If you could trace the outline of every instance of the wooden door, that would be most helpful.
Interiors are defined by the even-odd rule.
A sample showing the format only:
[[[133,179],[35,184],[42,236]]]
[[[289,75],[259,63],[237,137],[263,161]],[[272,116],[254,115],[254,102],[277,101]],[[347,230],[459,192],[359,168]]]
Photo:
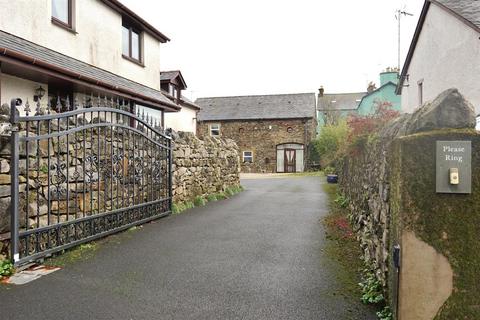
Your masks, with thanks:
[[[285,171],[283,172],[289,173],[296,172],[296,150],[292,149],[285,149],[284,152],[284,159]]]

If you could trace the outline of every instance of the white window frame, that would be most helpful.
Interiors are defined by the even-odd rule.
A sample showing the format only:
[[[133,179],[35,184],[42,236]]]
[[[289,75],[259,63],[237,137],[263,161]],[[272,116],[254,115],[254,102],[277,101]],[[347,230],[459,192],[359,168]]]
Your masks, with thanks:
[[[221,132],[221,125],[218,123],[213,123],[209,125],[209,128],[210,136],[220,136]],[[213,131],[218,131],[218,134],[213,134]],[[215,127],[217,128],[214,128]]]
[[[242,159],[243,163],[248,163],[246,162],[253,163],[254,158],[253,157],[253,151],[243,151],[242,154]],[[246,161],[246,158],[249,158],[250,160],[251,161]],[[250,155],[246,155],[246,153],[250,153]]]

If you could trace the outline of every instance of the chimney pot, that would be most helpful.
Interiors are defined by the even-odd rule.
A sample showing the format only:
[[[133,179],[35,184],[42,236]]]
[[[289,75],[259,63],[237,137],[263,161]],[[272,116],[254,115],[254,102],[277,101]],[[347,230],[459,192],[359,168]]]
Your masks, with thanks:
[[[319,96],[322,97],[323,97],[324,93],[324,89],[322,85],[319,89]]]

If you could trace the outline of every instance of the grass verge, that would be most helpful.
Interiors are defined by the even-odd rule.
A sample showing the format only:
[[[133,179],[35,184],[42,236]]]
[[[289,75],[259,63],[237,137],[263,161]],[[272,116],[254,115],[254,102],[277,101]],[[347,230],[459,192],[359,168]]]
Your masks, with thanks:
[[[323,221],[325,227],[327,240],[329,240],[326,248],[326,254],[332,259],[336,261],[340,264],[341,268],[336,269],[337,277],[342,283],[347,294],[359,299],[365,304],[369,305],[375,310],[379,320],[392,320],[392,315],[390,309],[386,307],[382,292],[382,287],[371,272],[371,268],[365,265],[361,259],[362,251],[356,239],[355,234],[349,221],[348,199],[338,193],[338,185],[334,184],[324,184],[323,187],[328,196],[329,215]]]
[[[194,198],[193,202],[189,201],[185,202],[177,202],[172,205],[172,214],[178,214],[183,212],[194,207],[198,207],[206,205],[209,202],[213,202],[222,200],[227,199],[243,191],[245,189],[241,186],[236,186],[232,187],[227,187],[224,191],[208,195],[204,197],[198,196]]]

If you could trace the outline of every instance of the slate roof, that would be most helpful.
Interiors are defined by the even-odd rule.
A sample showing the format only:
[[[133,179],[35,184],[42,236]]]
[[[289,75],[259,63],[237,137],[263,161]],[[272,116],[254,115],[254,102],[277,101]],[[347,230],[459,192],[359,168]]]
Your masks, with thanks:
[[[178,77],[182,87],[181,89],[186,89],[187,87],[187,85],[180,70],[175,70],[173,71],[161,71],[160,74],[160,80],[164,82],[170,82]]]
[[[9,54],[8,51],[18,53],[31,59],[35,59],[35,64],[39,65],[42,63],[65,70],[73,74],[78,75],[78,79],[93,79],[106,84],[113,88],[122,88],[142,95],[159,103],[176,108],[160,91],[154,89],[125,78],[65,55],[26,40],[8,33],[0,31],[0,54]]]
[[[470,22],[478,28],[480,28],[480,1],[476,0],[432,0],[432,2],[436,2],[442,5],[451,10],[459,16],[463,17],[465,19]]]
[[[267,95],[222,97],[200,98],[194,102],[202,108],[197,117],[199,121],[220,120],[248,120],[271,119],[315,118],[315,93],[302,93],[298,94],[287,94]]]
[[[418,41],[431,4],[437,5],[443,8],[448,12],[462,21],[468,26],[480,33],[480,0],[425,0],[415,32],[404,64],[397,87],[396,93],[401,95],[404,83],[407,78],[408,70]]]
[[[327,94],[323,94],[323,97],[319,96],[318,99],[317,109],[321,111],[322,110],[328,110],[332,109],[337,110],[356,110],[358,107],[362,99],[368,92],[359,92],[357,93],[349,93]]]
[[[178,75],[178,71],[161,71],[160,75],[161,77],[161,81],[167,81],[171,80],[177,76]]]

